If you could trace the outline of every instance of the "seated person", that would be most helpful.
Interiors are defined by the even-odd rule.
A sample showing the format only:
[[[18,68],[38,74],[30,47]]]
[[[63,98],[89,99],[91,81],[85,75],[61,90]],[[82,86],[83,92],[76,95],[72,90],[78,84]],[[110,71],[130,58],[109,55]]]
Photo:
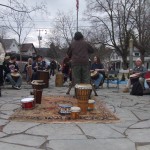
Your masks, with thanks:
[[[99,57],[95,56],[94,58],[94,62],[91,66],[91,71],[90,69],[91,73],[91,78],[93,83],[95,87],[95,88],[99,88],[100,84],[103,83],[105,76],[105,70],[103,64],[101,62]],[[92,76],[92,72],[93,73],[96,72],[95,75]]]
[[[26,75],[26,79],[27,83],[30,83],[32,80],[32,58],[29,58],[27,63],[24,68],[24,71]]]
[[[41,70],[46,70],[47,69],[45,61],[42,61],[42,56],[39,56],[39,55],[35,58],[37,59],[33,62],[32,66],[33,72],[32,76],[32,80],[38,80],[38,72],[36,71]]]
[[[62,63],[62,72],[64,75],[64,82],[66,82],[69,76],[70,82],[71,80],[71,64],[70,59],[67,54]]]
[[[130,77],[127,83],[126,88],[122,91],[125,92],[129,92],[129,90],[132,84],[133,84],[138,81],[139,81],[142,86],[142,87],[144,91],[144,79],[145,81],[144,76],[147,71],[147,70],[142,64],[142,62],[140,58],[137,58],[135,62],[135,66],[133,70],[130,70],[130,73],[133,75],[130,75]]]
[[[10,61],[6,63],[3,63],[4,66],[3,66],[5,73],[5,74],[7,78],[10,82],[13,88],[16,89],[21,89],[22,80],[21,76],[19,72],[19,68],[17,63],[16,62],[16,56],[11,56],[10,59]]]

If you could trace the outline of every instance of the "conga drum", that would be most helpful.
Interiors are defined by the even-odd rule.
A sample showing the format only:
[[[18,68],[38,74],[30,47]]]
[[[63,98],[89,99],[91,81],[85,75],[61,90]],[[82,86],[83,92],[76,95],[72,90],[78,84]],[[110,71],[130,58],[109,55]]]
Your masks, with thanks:
[[[16,72],[12,72],[14,73],[11,73],[11,75],[14,81],[17,81],[20,76],[20,73]]]
[[[35,106],[34,98],[25,98],[21,100],[22,108],[26,110],[33,109]]]
[[[64,82],[64,75],[61,73],[57,73],[56,75],[55,82],[55,86],[58,87],[62,87]]]
[[[78,103],[78,105],[81,109],[81,113],[84,114],[88,113],[87,112],[88,106],[88,101],[91,95],[92,89],[92,88],[91,84],[76,84],[75,87],[75,95],[77,99]]]
[[[44,87],[44,88],[48,88],[49,86],[49,72],[47,71],[39,70],[37,71],[38,73],[38,80],[43,80],[45,84]]]

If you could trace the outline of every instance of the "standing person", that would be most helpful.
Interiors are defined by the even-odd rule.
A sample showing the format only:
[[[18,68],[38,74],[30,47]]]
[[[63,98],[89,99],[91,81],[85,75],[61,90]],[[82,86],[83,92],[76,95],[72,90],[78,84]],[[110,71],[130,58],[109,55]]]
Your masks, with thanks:
[[[90,77],[89,60],[89,54],[94,52],[94,49],[85,41],[83,36],[81,32],[76,32],[74,36],[74,40],[71,44],[69,48],[67,53],[70,58],[71,58],[72,62],[71,67],[72,65],[72,70],[73,84],[86,83],[90,83]]]
[[[0,54],[0,86],[2,86],[4,81],[2,80],[4,79],[3,72],[3,65],[5,54]]]
[[[66,56],[63,60],[62,65],[62,72],[64,75],[64,82],[66,82],[68,78],[68,76],[71,82],[70,73],[71,75],[70,69],[71,71],[70,59],[67,54]]]
[[[57,66],[56,62],[53,58],[50,63],[50,78],[52,74],[53,77],[55,73],[55,69],[57,68]]]
[[[92,65],[91,66],[91,75],[93,72],[93,76],[91,76],[93,83],[95,87],[95,88],[99,88],[100,84],[104,81],[105,76],[105,72],[103,64],[101,62],[99,57],[97,56],[95,56],[94,59],[94,61]]]
[[[43,59],[41,55],[40,57],[39,55],[35,58],[37,59],[33,62],[32,67],[33,71],[34,71],[32,75],[32,80],[37,80],[38,78],[38,72],[36,71],[41,70],[45,70],[46,68],[46,63],[43,61],[41,60]]]
[[[10,59],[10,61],[6,63],[4,63],[4,68],[5,74],[7,78],[10,82],[13,88],[16,89],[21,89],[22,80],[21,76],[19,72],[19,68],[17,63],[16,62],[16,56],[11,56]],[[14,79],[15,77],[16,79],[16,80]]]
[[[136,82],[139,81],[142,86],[142,87],[144,91],[144,79],[145,81],[144,76],[147,71],[147,70],[142,64],[142,60],[139,58],[137,58],[135,62],[135,66],[133,70],[130,70],[130,74],[132,74],[129,79],[127,83],[126,88],[122,91],[125,92],[129,92],[129,90],[131,86],[132,85]]]

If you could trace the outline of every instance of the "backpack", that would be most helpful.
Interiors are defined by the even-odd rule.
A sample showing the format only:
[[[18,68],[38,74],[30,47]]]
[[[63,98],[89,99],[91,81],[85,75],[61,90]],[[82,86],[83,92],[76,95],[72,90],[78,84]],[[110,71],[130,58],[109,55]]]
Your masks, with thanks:
[[[131,91],[130,94],[131,95],[143,96],[143,90],[142,86],[139,81],[138,81],[134,83]]]

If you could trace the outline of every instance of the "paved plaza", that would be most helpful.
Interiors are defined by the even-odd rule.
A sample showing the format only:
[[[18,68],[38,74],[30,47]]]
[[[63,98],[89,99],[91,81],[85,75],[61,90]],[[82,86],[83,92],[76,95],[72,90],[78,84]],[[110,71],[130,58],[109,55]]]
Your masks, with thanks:
[[[20,107],[20,101],[22,98],[29,97],[32,89],[31,85],[24,84],[21,90],[17,90],[11,89],[11,85],[7,85],[4,87],[2,87],[2,97],[0,97],[0,150],[150,150],[150,95],[138,96],[132,96],[128,93],[122,93],[122,90],[125,85],[121,85],[119,91],[115,88],[107,88],[105,84],[102,89],[97,90],[98,95],[98,99],[106,103],[108,108],[118,116],[120,120],[116,122],[103,124],[104,123],[73,123],[47,124],[32,122],[18,122],[7,120],[12,115],[14,110]],[[50,84],[49,88],[43,90],[43,95],[65,95],[68,88],[67,86],[61,87],[55,87],[55,77],[50,78]],[[73,95],[74,94],[74,90],[72,89],[70,94]]]

